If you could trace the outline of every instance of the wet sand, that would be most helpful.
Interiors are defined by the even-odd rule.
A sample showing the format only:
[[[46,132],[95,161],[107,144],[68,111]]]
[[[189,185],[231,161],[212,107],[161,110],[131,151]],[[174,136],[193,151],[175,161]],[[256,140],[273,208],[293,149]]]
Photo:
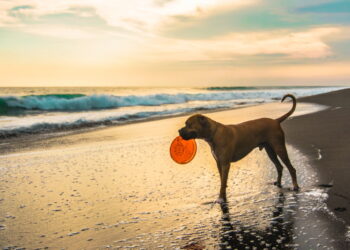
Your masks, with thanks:
[[[283,125],[287,133],[287,141],[298,147],[309,156],[311,163],[317,170],[320,174],[320,184],[331,184],[332,186],[329,191],[330,196],[326,203],[335,214],[343,219],[350,225],[350,154],[350,89],[349,89],[303,98],[300,101],[311,103],[315,103],[329,106],[329,108],[321,112],[298,117],[287,121]]]
[[[208,145],[197,139],[198,151],[193,161],[186,165],[177,165],[169,158],[169,144],[187,117],[177,117],[168,119],[127,125],[48,139],[35,142],[33,147],[22,147],[0,155],[0,247],[36,249],[34,248],[97,249],[105,248],[122,249],[130,248],[139,249],[230,249],[246,247],[267,248],[314,249],[318,248],[333,249],[343,249],[347,248],[346,235],[347,226],[326,205],[329,189],[318,186],[323,180],[306,154],[292,145],[287,145],[291,160],[297,170],[301,191],[297,193],[288,189],[292,187],[289,174],[285,170],[282,190],[272,185],[276,177],[276,170],[263,151],[255,150],[240,162],[232,164],[229,178],[228,197],[229,203],[223,206],[211,203],[217,198],[220,183],[215,163]],[[276,118],[288,111],[291,104],[273,103],[259,106],[207,114],[212,118],[224,123],[236,123],[255,118],[266,117]],[[310,104],[299,104],[295,116],[320,108]],[[288,126],[285,133],[290,138]]]

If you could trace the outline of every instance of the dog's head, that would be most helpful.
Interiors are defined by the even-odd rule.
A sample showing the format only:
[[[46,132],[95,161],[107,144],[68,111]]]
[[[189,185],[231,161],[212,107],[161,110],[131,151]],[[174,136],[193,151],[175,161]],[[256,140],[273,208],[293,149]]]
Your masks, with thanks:
[[[206,138],[209,132],[209,118],[199,114],[196,114],[187,119],[185,123],[185,127],[184,127],[179,130],[179,134],[183,139],[187,140],[199,138]]]

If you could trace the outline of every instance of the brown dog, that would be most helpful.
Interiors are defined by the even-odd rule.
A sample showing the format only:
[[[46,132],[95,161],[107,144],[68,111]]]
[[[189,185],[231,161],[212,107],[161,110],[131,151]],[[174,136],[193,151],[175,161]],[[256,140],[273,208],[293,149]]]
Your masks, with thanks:
[[[218,202],[222,202],[226,201],[226,191],[228,174],[229,174],[230,163],[238,161],[244,157],[255,148],[265,149],[269,157],[276,167],[278,175],[277,180],[274,184],[281,187],[281,182],[283,166],[278,159],[277,156],[281,159],[288,169],[290,173],[295,191],[299,189],[297,182],[296,171],[290,161],[286,150],[284,133],[280,125],[287,118],[293,113],[296,107],[296,99],[293,95],[287,94],[282,99],[282,103],[288,97],[292,98],[293,102],[293,106],[291,110],[284,115],[277,119],[263,118],[249,121],[234,125],[224,125],[213,120],[205,116],[198,114],[194,115],[187,119],[186,126],[179,130],[180,136],[186,140],[197,138],[206,140],[211,148],[214,157],[216,161],[220,176],[221,184],[220,193]]]

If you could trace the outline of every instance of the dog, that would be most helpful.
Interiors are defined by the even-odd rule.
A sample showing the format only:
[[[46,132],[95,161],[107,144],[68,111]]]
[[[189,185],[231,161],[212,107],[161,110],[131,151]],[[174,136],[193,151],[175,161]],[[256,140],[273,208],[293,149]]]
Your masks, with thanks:
[[[288,97],[292,99],[293,105],[289,112],[276,119],[264,118],[256,119],[233,125],[225,125],[215,121],[201,114],[196,114],[188,118],[185,123],[185,127],[181,128],[178,132],[181,137],[186,140],[195,139],[204,139],[210,145],[213,156],[215,158],[220,176],[221,185],[218,203],[227,202],[226,193],[227,181],[231,162],[237,162],[251,152],[255,148],[259,147],[260,150],[265,149],[266,153],[277,169],[277,180],[273,184],[281,188],[281,183],[283,167],[278,158],[279,157],[288,169],[292,179],[293,185],[293,190],[297,191],[299,188],[297,181],[296,171],[289,159],[285,143],[285,136],[280,124],[290,116],[296,110],[296,99],[292,94],[288,94],[282,97],[281,103]]]

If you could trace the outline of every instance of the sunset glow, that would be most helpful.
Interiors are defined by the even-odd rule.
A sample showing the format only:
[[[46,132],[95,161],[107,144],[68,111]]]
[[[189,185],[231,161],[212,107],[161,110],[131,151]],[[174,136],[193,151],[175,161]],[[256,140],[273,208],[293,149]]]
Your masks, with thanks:
[[[145,0],[141,1],[79,0],[5,0],[0,2],[0,86],[175,86],[232,85],[282,85],[286,84],[301,85],[341,85],[348,84],[350,79],[350,3],[344,0],[336,1],[297,1],[227,0],[223,1],[205,0],[194,1],[180,0]]]

